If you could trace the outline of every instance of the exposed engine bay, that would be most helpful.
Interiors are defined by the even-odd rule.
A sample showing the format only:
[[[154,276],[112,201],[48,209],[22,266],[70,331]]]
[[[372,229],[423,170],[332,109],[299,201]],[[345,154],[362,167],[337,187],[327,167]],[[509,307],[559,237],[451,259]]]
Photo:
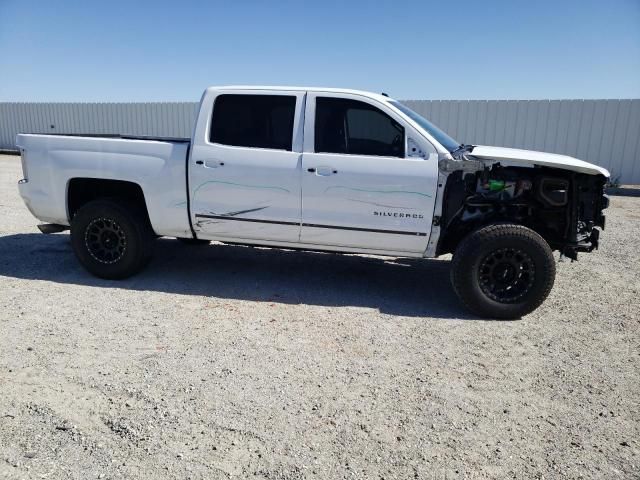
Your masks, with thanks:
[[[609,201],[604,193],[605,177],[601,175],[591,175],[547,167],[526,167],[502,166],[498,162],[473,172],[457,170],[448,175],[445,187],[442,214],[440,221],[443,233],[438,242],[437,255],[453,252],[460,240],[472,231],[488,224],[504,222],[521,224],[530,228],[542,236],[553,249],[572,259],[577,259],[577,252],[588,252],[598,248],[599,228],[604,229],[605,219],[602,210],[608,207]]]

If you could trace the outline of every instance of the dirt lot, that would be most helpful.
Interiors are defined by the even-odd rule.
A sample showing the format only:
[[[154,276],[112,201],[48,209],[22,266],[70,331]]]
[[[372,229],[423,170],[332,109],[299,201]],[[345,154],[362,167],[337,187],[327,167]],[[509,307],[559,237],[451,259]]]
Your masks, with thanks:
[[[538,311],[517,322],[479,321],[461,309],[449,284],[449,259],[424,261],[281,251],[227,246],[187,247],[172,239],[159,239],[156,259],[143,274],[123,282],[100,281],[82,270],[71,252],[68,234],[42,235],[18,196],[16,182],[21,177],[18,157],[0,156],[0,478],[133,478],[384,479],[425,478],[637,478],[640,471],[640,300],[640,198],[614,197],[601,250],[574,263],[561,263],[553,293]]]

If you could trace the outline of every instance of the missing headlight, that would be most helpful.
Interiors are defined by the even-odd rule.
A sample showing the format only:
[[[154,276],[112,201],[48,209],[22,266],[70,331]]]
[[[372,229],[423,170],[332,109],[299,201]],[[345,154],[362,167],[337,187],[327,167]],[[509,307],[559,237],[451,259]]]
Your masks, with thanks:
[[[550,206],[557,207],[563,206],[568,203],[569,187],[569,180],[558,178],[545,177],[540,179],[536,193],[539,199]]]

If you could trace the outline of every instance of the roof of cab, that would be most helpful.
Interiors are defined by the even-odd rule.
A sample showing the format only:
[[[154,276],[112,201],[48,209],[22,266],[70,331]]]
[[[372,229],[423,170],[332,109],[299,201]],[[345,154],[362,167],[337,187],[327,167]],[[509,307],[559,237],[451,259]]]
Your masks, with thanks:
[[[366,91],[350,89],[336,88],[314,87],[286,86],[263,86],[241,85],[231,85],[229,86],[212,86],[207,88],[207,91],[232,90],[254,90],[277,91],[301,91],[316,92],[339,93],[358,95],[374,99],[383,102],[387,102],[393,99],[384,95]]]

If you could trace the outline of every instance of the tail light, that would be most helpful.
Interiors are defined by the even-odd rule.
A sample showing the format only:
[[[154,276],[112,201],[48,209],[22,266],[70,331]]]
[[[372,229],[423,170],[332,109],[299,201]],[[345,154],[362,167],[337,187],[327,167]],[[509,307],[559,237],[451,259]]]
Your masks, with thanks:
[[[26,154],[25,150],[21,149],[21,163],[23,175],[23,179],[27,180],[28,178],[27,168],[26,159]]]

